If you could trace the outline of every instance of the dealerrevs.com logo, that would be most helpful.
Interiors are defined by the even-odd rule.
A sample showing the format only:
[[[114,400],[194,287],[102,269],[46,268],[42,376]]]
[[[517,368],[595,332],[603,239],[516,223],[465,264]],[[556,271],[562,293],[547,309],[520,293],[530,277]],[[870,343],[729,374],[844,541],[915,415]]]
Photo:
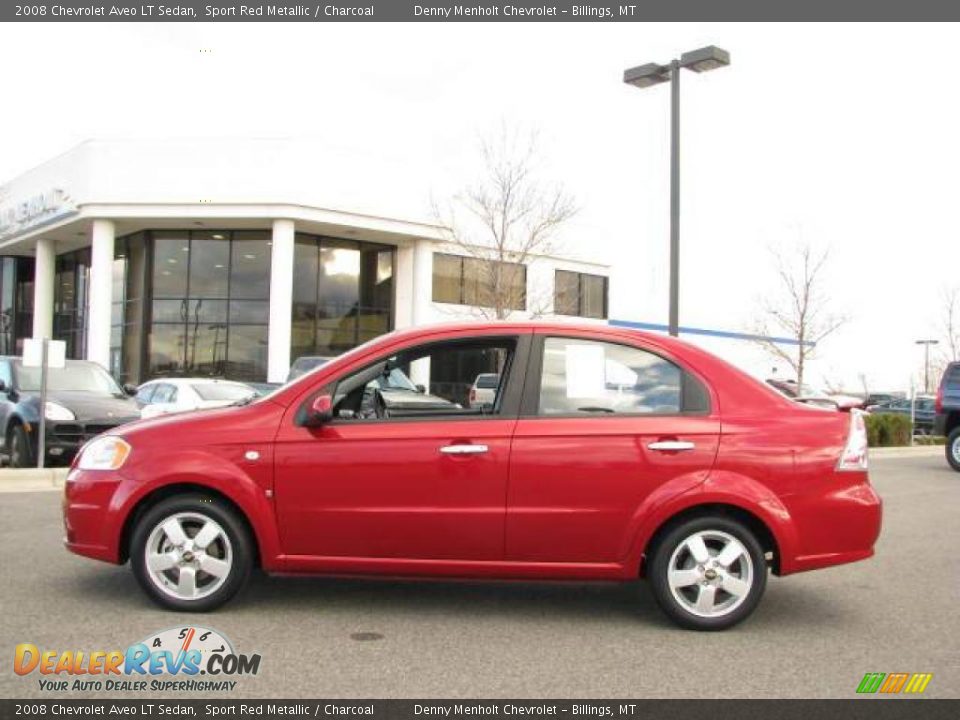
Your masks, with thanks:
[[[228,639],[217,631],[202,627],[178,627],[155,633],[123,650],[62,650],[41,648],[32,643],[21,643],[15,647],[13,670],[19,676],[38,675],[39,690],[53,692],[88,691],[154,692],[188,692],[233,691],[238,682],[235,677],[255,675],[259,672],[261,655],[237,653]]]

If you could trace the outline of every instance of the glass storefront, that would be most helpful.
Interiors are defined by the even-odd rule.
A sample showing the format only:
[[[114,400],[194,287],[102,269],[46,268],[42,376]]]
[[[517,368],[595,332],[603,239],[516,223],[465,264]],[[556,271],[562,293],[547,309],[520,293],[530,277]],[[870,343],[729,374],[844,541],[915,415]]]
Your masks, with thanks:
[[[302,234],[297,234],[296,239],[293,288],[291,361],[305,355],[334,356],[393,329],[393,314],[395,249],[391,246]]]
[[[261,381],[266,378],[271,246],[270,231],[159,231],[152,233],[152,296],[147,368],[149,377],[187,375],[227,377],[238,380]]]
[[[33,307],[33,280],[34,258],[7,256],[0,258],[0,355],[18,355],[22,353],[22,339],[32,335]]]
[[[139,383],[151,378],[167,376],[207,376],[264,382],[267,374],[271,241],[270,230],[151,230],[117,238],[112,274],[111,371],[120,382]],[[293,287],[291,361],[302,355],[336,355],[393,328],[394,247],[389,246],[301,234],[296,235]],[[85,358],[89,301],[90,248],[57,256],[54,295],[54,338],[66,341],[68,358]],[[3,277],[0,273],[0,301],[5,301]]]

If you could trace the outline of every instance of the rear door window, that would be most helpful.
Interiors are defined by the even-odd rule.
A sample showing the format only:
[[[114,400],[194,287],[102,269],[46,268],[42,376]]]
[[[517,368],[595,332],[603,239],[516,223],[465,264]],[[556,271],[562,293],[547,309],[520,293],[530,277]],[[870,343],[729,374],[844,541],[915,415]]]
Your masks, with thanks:
[[[675,414],[682,411],[683,371],[675,364],[651,352],[630,346],[582,339],[549,337],[544,341],[539,404],[539,415]]]

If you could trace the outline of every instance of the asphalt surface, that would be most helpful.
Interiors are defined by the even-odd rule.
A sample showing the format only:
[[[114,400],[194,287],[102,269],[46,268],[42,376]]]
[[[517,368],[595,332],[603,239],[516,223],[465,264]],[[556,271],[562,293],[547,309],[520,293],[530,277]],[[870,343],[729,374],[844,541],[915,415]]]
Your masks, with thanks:
[[[143,596],[129,570],[75,557],[62,548],[59,492],[0,493],[0,648],[7,659],[0,663],[0,697],[41,696],[36,673],[22,678],[12,672],[13,645],[26,641],[48,649],[122,649],[154,632],[182,624],[214,627],[232,640],[238,652],[262,654],[260,674],[241,679],[232,694],[194,694],[181,697],[477,698],[592,697],[851,697],[864,672],[930,672],[926,697],[960,697],[960,521],[960,479],[939,456],[872,459],[872,480],[885,501],[885,524],[876,557],[868,562],[771,580],[761,605],[749,621],[725,633],[703,634],[676,629],[661,615],[645,585],[440,582],[255,577],[244,593],[218,612],[201,616],[160,611]],[[45,697],[145,697],[126,693],[103,692]]]

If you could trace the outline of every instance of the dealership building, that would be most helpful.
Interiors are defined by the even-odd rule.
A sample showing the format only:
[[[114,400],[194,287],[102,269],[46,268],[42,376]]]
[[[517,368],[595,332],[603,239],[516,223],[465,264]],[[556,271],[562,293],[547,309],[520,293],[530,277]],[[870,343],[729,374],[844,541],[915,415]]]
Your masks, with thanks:
[[[195,375],[275,382],[285,380],[291,361],[302,355],[335,355],[392,329],[482,314],[483,283],[477,259],[450,241],[444,229],[423,215],[429,192],[408,179],[412,175],[403,162],[334,150],[309,140],[99,140],[86,142],[0,186],[0,354],[20,354],[24,337],[65,340],[68,358],[96,360],[122,381],[135,384],[153,377]],[[601,261],[543,255],[507,274],[516,285],[514,318],[530,314],[607,320],[610,268]]]

